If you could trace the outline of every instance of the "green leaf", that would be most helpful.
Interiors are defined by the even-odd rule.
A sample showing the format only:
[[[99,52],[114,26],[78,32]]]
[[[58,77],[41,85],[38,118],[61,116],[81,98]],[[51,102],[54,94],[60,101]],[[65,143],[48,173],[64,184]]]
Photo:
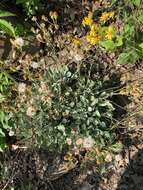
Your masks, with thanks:
[[[143,43],[141,43],[140,42],[139,47],[143,49]]]
[[[0,103],[1,103],[5,100],[5,96],[3,96],[0,92]]]
[[[65,126],[63,125],[59,125],[58,124],[57,129],[63,133],[64,136],[65,134]]]
[[[132,2],[135,6],[139,7],[137,6],[140,6],[141,0],[132,0]]]
[[[128,53],[121,53],[118,58],[117,61],[118,64],[126,64],[128,61],[130,54]]]
[[[104,138],[101,137],[100,140],[101,145],[104,146],[105,146]]]
[[[5,137],[5,134],[1,128],[0,129],[0,136]]]
[[[5,11],[0,10],[0,17],[4,17],[15,16],[15,14]]]
[[[97,109],[95,112],[95,113],[97,117],[101,117],[100,113]]]
[[[116,47],[119,47],[123,45],[123,37],[121,36],[117,36],[115,44]]]
[[[105,131],[104,135],[107,139],[111,139],[111,136],[109,132],[107,131]]]
[[[112,151],[116,153],[118,153],[122,151],[123,145],[124,144],[119,143],[115,143],[117,144],[114,144],[111,148]]]
[[[116,3],[117,1],[118,0],[113,0],[111,1],[112,5]]]
[[[121,34],[124,38],[125,39],[129,40],[131,38],[135,35],[135,26],[134,25],[126,24],[125,23],[124,28],[121,33]]]
[[[118,58],[117,60],[117,64],[121,64],[134,63],[139,59],[139,57],[138,53],[134,50],[131,50],[125,53],[121,53]]]
[[[115,43],[111,40],[107,40],[100,42],[101,46],[108,50],[113,50],[115,47]]]
[[[5,143],[1,143],[0,141],[0,152],[3,152],[6,147],[6,144]]]
[[[3,128],[5,129],[9,129],[10,127],[7,123],[3,123]]]
[[[137,20],[142,23],[143,23],[143,11],[142,14],[139,16],[138,16]]]
[[[0,121],[3,125],[3,123],[5,119],[5,115],[3,111],[0,111]]]
[[[14,27],[10,24],[12,23],[7,22],[6,20],[0,19],[0,29],[1,29],[8,34],[13,37],[15,37],[15,32]]]

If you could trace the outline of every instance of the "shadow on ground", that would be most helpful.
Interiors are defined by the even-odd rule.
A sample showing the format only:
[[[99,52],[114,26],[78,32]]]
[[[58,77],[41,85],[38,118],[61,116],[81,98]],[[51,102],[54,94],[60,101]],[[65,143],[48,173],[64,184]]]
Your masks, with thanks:
[[[74,183],[75,179],[78,174],[78,171],[76,167],[73,169],[66,170],[66,168],[61,168],[59,171],[59,165],[61,164],[62,160],[61,158],[49,152],[44,149],[45,150],[41,149],[37,150],[24,150],[26,151],[21,150],[11,151],[12,150],[7,150],[7,152],[3,153],[0,154],[0,189],[5,189],[13,187],[14,189],[23,190],[67,190],[73,189],[77,186]]]
[[[131,158],[129,164],[125,170],[125,171],[121,177],[118,183],[118,186],[116,190],[143,190],[143,149],[142,149],[138,151],[139,152],[132,157],[134,158]]]

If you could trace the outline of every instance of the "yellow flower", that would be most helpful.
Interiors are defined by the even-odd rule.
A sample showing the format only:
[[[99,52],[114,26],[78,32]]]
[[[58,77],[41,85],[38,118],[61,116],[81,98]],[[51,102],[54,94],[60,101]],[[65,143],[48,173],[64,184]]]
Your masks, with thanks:
[[[114,31],[113,26],[109,26],[107,32],[106,31],[106,36],[105,37],[110,40],[112,39],[114,35]]]
[[[109,16],[110,15],[106,12],[102,13],[102,14],[100,18],[100,21],[103,22],[108,20]]]
[[[73,42],[75,46],[79,46],[80,45],[80,41],[78,37],[79,36],[75,36],[73,40]]]
[[[105,22],[111,18],[115,17],[114,16],[114,12],[103,12],[100,18],[101,23],[102,22]]]
[[[95,45],[99,42],[97,38],[92,36],[88,35],[86,39],[87,39],[87,40],[91,45]]]
[[[98,26],[97,24],[92,24],[91,27],[91,31],[94,32],[97,30]]]
[[[86,39],[90,44],[95,45],[98,43],[100,43],[98,42],[102,39],[101,38],[96,32],[97,31],[92,31],[92,30],[87,34]]]
[[[93,23],[93,18],[92,20],[93,15],[92,12],[89,12],[87,17],[84,17],[82,21],[82,25],[84,26],[89,25],[90,27]]]

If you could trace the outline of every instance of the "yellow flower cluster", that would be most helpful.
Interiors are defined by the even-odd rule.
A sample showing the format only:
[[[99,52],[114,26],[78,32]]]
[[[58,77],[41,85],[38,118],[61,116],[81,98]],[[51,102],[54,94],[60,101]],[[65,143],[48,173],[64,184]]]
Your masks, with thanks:
[[[86,39],[90,44],[95,45],[101,41],[101,37],[98,33],[98,25],[94,24],[92,24],[90,30],[91,31],[87,34]]]
[[[94,45],[98,44],[101,40],[100,36],[96,34],[95,35],[91,35],[90,32],[86,37],[87,41],[92,45]]]
[[[98,32],[99,26],[99,25],[94,23],[93,20],[93,15],[90,11],[88,15],[88,16],[83,18],[82,25],[84,26],[88,25],[90,27],[90,31],[89,32],[86,36],[86,39],[90,44],[95,45],[100,42],[101,38],[101,37]]]
[[[100,41],[108,39],[108,40],[112,40],[114,36],[114,29],[112,25],[111,25],[107,27],[102,26],[101,23],[101,22],[105,22],[110,19],[114,17],[114,12],[106,12],[102,13],[101,18],[100,16],[99,22],[95,24],[93,20],[93,14],[90,12],[89,12],[87,17],[84,17],[82,21],[82,25],[85,26],[89,26],[90,30],[87,34],[86,37],[87,43],[88,41],[91,45],[95,45],[99,43]],[[77,43],[75,40],[76,44],[78,44],[78,40]]]
[[[105,22],[112,18],[113,18],[115,13],[113,12],[103,12],[100,18],[100,19],[101,22]]]
[[[87,17],[84,17],[82,21],[82,25],[85,26],[87,25],[90,26],[93,24],[93,16],[92,12],[89,12]]]

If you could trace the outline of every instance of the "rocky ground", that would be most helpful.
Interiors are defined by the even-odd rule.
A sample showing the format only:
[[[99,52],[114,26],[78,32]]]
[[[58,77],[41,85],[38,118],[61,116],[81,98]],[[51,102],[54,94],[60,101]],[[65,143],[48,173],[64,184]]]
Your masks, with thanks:
[[[45,150],[28,151],[25,147],[13,145],[5,154],[1,155],[1,163],[4,169],[3,174],[9,173],[10,177],[0,182],[0,189],[5,190],[9,185],[11,186],[15,185],[19,188],[19,185],[23,183],[24,189],[27,188],[35,190],[75,190],[135,190],[133,189],[142,190],[143,188],[143,149],[142,140],[143,118],[143,114],[141,110],[142,94],[137,93],[137,89],[141,89],[141,83],[139,87],[135,81],[139,81],[138,79],[142,77],[142,69],[138,69],[133,71],[133,72],[129,78],[130,84],[135,87],[136,85],[136,94],[133,98],[131,103],[127,106],[131,113],[127,118],[122,120],[122,126],[126,125],[129,129],[127,134],[121,132],[121,138],[124,145],[124,150],[119,154],[115,154],[114,161],[110,161],[107,167],[101,167],[101,170],[97,168],[95,162],[91,163],[89,167],[82,168],[81,165],[82,161],[78,160],[73,166],[65,162],[61,162],[61,158],[54,157],[54,154],[50,154]],[[24,186],[30,182],[33,186]],[[122,80],[126,77],[125,75]],[[134,78],[131,77],[134,75]]]

